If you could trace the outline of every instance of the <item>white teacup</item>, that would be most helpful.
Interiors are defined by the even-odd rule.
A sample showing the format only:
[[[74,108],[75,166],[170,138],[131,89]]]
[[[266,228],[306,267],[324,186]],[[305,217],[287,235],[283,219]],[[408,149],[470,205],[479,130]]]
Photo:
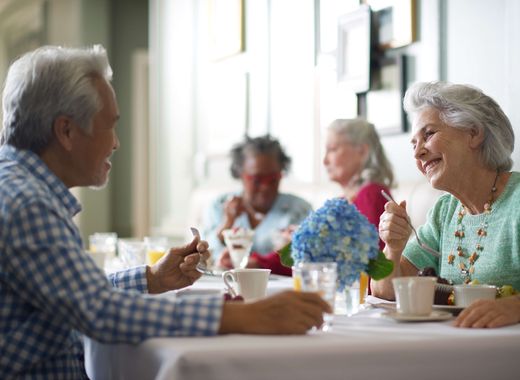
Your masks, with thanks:
[[[435,277],[416,277],[404,277],[394,278],[392,281],[396,298],[397,309],[397,313],[416,316],[426,316],[431,315],[434,298],[436,279]]]
[[[222,277],[227,287],[232,294],[234,293],[243,297],[247,301],[264,297],[266,294],[268,280],[271,270],[269,269],[258,269],[235,269],[226,271],[222,273]]]
[[[491,285],[454,285],[454,289],[455,303],[456,306],[465,307],[469,306],[470,304],[479,299],[496,299],[496,287]]]

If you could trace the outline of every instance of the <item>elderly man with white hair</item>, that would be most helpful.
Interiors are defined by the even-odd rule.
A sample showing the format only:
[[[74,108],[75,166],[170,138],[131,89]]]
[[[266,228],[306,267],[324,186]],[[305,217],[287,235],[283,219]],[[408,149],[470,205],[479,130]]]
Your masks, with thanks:
[[[115,95],[110,83],[111,71],[105,50],[99,45],[89,49],[68,49],[48,46],[27,53],[12,64],[8,73],[3,94],[3,126],[0,155],[0,377],[86,379],[80,333],[105,343],[138,343],[150,337],[214,335],[218,333],[301,334],[323,322],[322,312],[331,312],[329,305],[316,294],[285,292],[253,303],[227,302],[220,296],[185,298],[152,297],[147,295],[184,287],[191,284],[201,276],[196,267],[200,259],[209,257],[207,243],[196,238],[184,247],[171,249],[156,265],[138,267],[111,275],[108,279],[83,250],[80,234],[72,219],[80,210],[80,205],[69,189],[78,186],[103,186],[107,181],[111,167],[110,158],[119,145],[116,130],[119,112]]]

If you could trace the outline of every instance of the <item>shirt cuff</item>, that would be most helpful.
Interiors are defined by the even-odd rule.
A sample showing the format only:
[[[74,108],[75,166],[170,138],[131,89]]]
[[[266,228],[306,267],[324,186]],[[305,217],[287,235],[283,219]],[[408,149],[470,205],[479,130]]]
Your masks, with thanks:
[[[124,270],[112,273],[107,276],[112,285],[115,287],[126,290],[132,290],[137,291],[141,293],[148,293],[147,281],[146,274],[146,266],[145,265],[141,266],[135,267]]]

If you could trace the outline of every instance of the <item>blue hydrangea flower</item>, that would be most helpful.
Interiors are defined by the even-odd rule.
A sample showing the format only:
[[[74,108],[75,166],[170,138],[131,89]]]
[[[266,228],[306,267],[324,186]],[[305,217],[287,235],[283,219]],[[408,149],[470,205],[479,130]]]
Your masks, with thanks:
[[[369,260],[377,257],[379,250],[377,229],[356,208],[340,197],[335,199],[327,200],[323,206],[308,216],[294,233],[291,248],[291,253],[295,263],[302,262],[336,262],[338,270],[338,290],[342,291],[345,287],[353,284],[359,277],[360,272],[367,270]]]

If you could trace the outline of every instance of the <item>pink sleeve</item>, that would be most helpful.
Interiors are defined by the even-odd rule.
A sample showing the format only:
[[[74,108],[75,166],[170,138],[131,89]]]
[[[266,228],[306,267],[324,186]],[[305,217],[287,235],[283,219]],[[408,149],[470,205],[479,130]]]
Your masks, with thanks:
[[[283,265],[280,260],[279,254],[276,252],[272,252],[265,255],[261,255],[255,252],[250,255],[255,259],[256,259],[258,263],[261,268],[271,269],[271,273],[274,274],[289,276],[292,276],[292,269]]]
[[[384,190],[390,194],[389,189],[385,186],[373,183],[362,187],[358,193],[353,203],[361,213],[367,217],[367,218],[377,229],[379,224],[380,216],[384,211],[384,207],[387,201],[381,194],[381,190]],[[380,249],[384,249],[384,244],[380,239],[379,243]]]

